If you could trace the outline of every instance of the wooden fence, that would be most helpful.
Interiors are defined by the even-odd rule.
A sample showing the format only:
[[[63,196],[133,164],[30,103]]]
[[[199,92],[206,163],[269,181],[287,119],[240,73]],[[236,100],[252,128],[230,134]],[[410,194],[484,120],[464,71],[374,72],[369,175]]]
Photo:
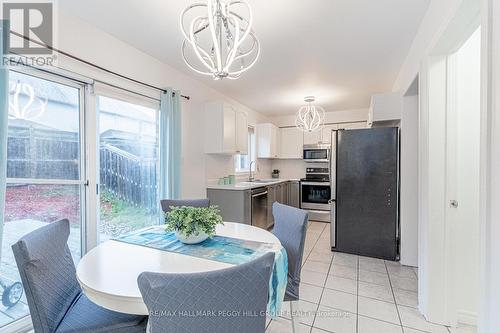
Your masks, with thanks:
[[[78,133],[63,131],[56,131],[52,129],[40,128],[32,126],[14,126],[10,125],[8,131],[7,178],[57,179],[66,179],[75,180],[79,179],[79,157],[80,143]]]
[[[78,133],[26,126],[10,126],[8,136],[8,159],[7,178],[61,179],[67,179],[76,180],[80,178],[79,174],[80,170],[79,161],[80,139]],[[102,143],[100,149],[100,177],[101,189],[106,191],[116,198],[134,206],[144,208],[151,212],[155,212],[158,204],[157,165],[157,160],[153,158],[144,159],[108,143]],[[120,139],[118,142],[124,147],[132,147],[137,146],[138,142]],[[147,144],[148,152],[154,156],[155,148]],[[108,139],[113,142],[113,138]]]
[[[142,159],[123,150],[108,144],[102,144],[100,148],[100,177],[101,191],[105,190],[115,197],[131,205],[144,208],[151,212],[155,212],[158,204],[157,190],[158,192],[156,160],[152,158]]]

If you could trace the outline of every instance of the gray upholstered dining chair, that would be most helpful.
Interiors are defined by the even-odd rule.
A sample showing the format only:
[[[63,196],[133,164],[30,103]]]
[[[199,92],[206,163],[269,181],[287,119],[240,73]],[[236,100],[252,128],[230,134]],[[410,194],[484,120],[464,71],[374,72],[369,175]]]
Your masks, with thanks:
[[[147,323],[147,317],[123,314],[105,309],[94,304],[84,295],[77,280],[75,266],[67,243],[70,231],[69,221],[65,219],[40,228],[24,236],[16,243],[12,247],[26,295],[35,333],[72,332],[84,333],[105,332],[128,333],[145,332]]]
[[[261,257],[248,263],[220,270],[201,273],[185,273],[177,274],[144,272],[138,278],[138,285],[149,312],[149,321],[151,333],[176,333],[180,332],[191,333],[265,333],[266,312],[268,297],[269,281],[274,261],[274,253],[267,253]]]
[[[210,200],[208,199],[188,199],[174,200],[166,199],[160,201],[162,209],[165,213],[167,213],[171,211],[170,207],[173,206],[178,207],[182,206],[195,207],[201,208],[199,207],[209,207],[210,205]]]
[[[275,222],[273,233],[280,241],[287,253],[288,257],[288,282],[285,294],[284,301],[290,301],[293,329],[294,333],[298,331],[298,324],[296,316],[294,316],[296,302],[299,300],[299,296],[300,278],[303,254],[308,222],[308,214],[306,211],[285,205],[275,202],[273,205],[273,214]]]

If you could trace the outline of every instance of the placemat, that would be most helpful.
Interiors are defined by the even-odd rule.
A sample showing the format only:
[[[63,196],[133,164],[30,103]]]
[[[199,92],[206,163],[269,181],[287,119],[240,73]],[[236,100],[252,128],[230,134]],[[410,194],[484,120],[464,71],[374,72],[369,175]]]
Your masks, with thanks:
[[[288,266],[287,255],[286,251],[281,245],[279,250],[276,244],[245,240],[236,238],[221,236],[216,236],[201,243],[192,245],[185,244],[177,240],[174,232],[165,232],[163,227],[157,226],[139,230],[119,237],[114,239],[115,240],[136,245],[144,246],[160,250],[227,263],[235,265],[246,263],[252,261],[268,252],[275,252],[275,260],[272,274],[270,279],[269,288],[268,312],[272,317],[276,317],[281,309],[283,299],[287,284]]]

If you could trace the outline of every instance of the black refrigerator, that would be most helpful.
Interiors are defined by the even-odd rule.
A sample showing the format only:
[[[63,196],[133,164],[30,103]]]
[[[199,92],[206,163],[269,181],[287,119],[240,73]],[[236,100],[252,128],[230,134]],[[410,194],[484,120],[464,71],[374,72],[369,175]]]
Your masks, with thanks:
[[[399,260],[399,129],[392,127],[379,128],[348,130],[338,130],[336,137],[336,211],[336,223],[331,225],[335,239],[331,241],[335,251],[348,253],[389,260]]]

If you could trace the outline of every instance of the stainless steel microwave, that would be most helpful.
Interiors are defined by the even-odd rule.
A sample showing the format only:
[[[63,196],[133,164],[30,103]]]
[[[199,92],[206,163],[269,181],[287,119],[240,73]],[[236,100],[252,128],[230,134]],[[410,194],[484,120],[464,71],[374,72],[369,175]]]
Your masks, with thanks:
[[[330,158],[331,144],[313,144],[311,145],[304,145],[303,150],[303,160],[307,162],[329,162]]]

